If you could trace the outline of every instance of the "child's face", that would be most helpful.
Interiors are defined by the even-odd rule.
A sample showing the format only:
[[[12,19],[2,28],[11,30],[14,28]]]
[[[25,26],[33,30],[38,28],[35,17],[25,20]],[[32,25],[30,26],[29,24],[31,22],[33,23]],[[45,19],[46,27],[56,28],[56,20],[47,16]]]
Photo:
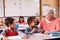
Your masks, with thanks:
[[[31,26],[32,27],[36,25],[36,21],[34,21],[36,20],[32,21]]]
[[[20,18],[20,22],[21,22],[25,19],[22,18]]]
[[[15,23],[14,21],[11,25],[10,23],[10,28],[14,28],[15,27]]]

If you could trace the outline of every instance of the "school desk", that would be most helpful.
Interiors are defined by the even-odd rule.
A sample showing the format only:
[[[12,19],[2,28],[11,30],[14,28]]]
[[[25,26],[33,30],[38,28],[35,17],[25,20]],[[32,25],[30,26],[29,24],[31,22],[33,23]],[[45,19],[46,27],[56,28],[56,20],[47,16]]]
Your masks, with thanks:
[[[52,39],[53,40],[58,38],[59,37],[51,38],[50,35],[43,34],[39,33],[36,33],[28,36],[30,37],[27,39],[22,39],[22,38],[25,34],[20,31],[19,30],[19,35],[17,36],[11,36],[7,38],[10,40],[46,40],[50,39],[48,40]],[[1,34],[0,36],[1,38],[0,39],[2,39],[1,35],[2,36]]]

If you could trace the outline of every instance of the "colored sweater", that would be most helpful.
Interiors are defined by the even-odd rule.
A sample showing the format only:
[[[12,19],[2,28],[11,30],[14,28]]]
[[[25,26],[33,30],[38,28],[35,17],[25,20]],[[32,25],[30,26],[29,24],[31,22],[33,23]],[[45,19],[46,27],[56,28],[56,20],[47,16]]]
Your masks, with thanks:
[[[55,32],[60,31],[60,20],[56,18],[55,17],[52,21],[48,21],[45,17],[41,22],[40,27],[42,29],[44,29],[44,31],[53,32]]]

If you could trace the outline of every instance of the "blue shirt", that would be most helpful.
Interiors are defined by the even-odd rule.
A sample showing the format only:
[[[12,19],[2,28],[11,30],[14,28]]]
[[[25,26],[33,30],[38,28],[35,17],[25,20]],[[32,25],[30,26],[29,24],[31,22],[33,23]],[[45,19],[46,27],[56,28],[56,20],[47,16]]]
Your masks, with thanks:
[[[20,27],[18,26],[21,24],[16,24],[15,27],[16,29]]]
[[[29,27],[25,29],[25,34],[30,35],[32,30],[33,30],[33,29]],[[34,27],[36,28],[36,32],[34,33],[37,33],[39,29],[38,27]]]

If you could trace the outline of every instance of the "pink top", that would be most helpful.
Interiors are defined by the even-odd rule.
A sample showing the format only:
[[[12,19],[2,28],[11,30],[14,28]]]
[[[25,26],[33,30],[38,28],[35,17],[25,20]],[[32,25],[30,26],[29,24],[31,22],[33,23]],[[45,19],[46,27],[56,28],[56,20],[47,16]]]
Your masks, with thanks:
[[[47,18],[44,18],[41,22],[40,26],[41,30],[43,28],[45,31],[52,32],[60,31],[60,23],[59,19],[55,18],[51,21],[48,21]]]
[[[18,24],[26,24],[25,20],[24,22],[19,23],[21,22],[18,22]]]

